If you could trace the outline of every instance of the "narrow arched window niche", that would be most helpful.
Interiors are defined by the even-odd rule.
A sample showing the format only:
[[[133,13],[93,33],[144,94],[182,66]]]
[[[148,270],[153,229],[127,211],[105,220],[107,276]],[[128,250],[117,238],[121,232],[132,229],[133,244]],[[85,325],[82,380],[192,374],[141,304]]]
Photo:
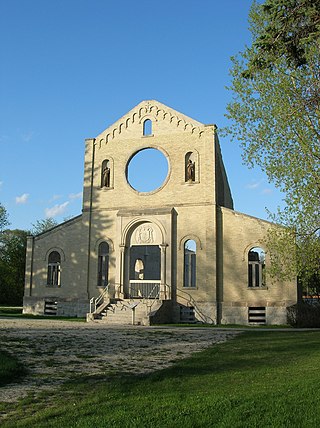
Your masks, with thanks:
[[[103,288],[107,287],[109,280],[109,244],[106,242],[102,242],[99,244],[98,255],[98,278],[97,283],[98,287],[103,287]]]
[[[143,123],[143,136],[151,136],[153,135],[152,130],[152,121],[150,119],[146,119]]]
[[[260,247],[254,247],[249,250],[248,255],[248,288],[261,288],[266,287],[265,262],[265,251]]]
[[[199,157],[197,152],[188,152],[185,154],[184,165],[184,181],[187,183],[195,183],[199,182]]]
[[[113,188],[113,160],[111,159],[106,159],[102,161],[101,168],[100,187],[108,189]]]
[[[110,172],[111,174],[110,167],[110,163],[108,159],[107,159],[102,162],[101,173],[101,187],[110,187]]]
[[[61,274],[61,257],[58,251],[51,251],[48,257],[47,278],[47,286],[52,287],[60,287],[61,285],[61,280],[60,282]]]
[[[190,239],[185,242],[184,247],[184,274],[183,287],[188,288],[196,288],[196,260],[197,246],[195,240]]]

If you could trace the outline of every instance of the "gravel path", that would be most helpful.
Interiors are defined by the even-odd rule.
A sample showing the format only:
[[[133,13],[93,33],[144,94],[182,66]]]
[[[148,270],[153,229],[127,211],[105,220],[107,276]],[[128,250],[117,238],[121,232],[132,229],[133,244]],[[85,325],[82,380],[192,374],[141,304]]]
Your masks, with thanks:
[[[221,331],[209,328],[192,328],[121,326],[109,326],[105,324],[75,322],[55,320],[37,320],[2,318],[0,322],[0,347],[15,355],[22,361],[29,371],[20,383],[12,383],[0,389],[0,402],[13,402],[31,393],[52,389],[75,376],[107,375],[117,373],[145,373],[161,369],[170,366],[174,361],[187,357],[193,353],[204,349],[214,344],[223,342],[239,333],[234,331]]]

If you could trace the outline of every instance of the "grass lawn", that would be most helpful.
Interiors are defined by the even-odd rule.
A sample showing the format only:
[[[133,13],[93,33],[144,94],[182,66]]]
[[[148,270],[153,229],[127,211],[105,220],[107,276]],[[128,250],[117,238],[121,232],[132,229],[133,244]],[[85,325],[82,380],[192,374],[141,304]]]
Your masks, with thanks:
[[[0,387],[7,383],[8,383],[22,376],[25,372],[25,370],[21,363],[15,358],[14,358],[9,354],[7,352],[0,349]]]
[[[19,306],[8,306],[0,305],[0,316],[13,316],[22,315],[22,310],[23,308]]]
[[[48,319],[63,320],[80,322],[84,322],[87,320],[84,318],[72,317],[50,316],[46,315],[42,315],[22,314],[23,307],[19,307],[7,306],[0,305],[0,316],[3,317],[23,318],[30,319]]]
[[[184,427],[222,427],[226,428],[241,427],[298,427],[320,427],[319,385],[320,381],[320,331],[297,332],[293,331],[282,332],[274,330],[270,332],[261,331],[247,332],[226,343],[217,345],[199,353],[190,358],[176,363],[173,367],[144,376],[125,376],[115,375],[97,379],[81,377],[57,390],[42,395],[35,400],[31,398],[22,400],[19,404],[0,406],[0,411],[6,411],[10,414],[2,423],[2,427],[137,427]]]

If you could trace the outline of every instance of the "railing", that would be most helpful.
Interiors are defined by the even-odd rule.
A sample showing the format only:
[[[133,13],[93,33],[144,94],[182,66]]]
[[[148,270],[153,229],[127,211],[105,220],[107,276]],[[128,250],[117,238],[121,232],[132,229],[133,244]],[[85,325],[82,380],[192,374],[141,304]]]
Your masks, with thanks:
[[[130,298],[140,298],[155,299],[159,299],[160,291],[160,285],[161,281],[159,280],[130,280],[129,289],[129,294]]]
[[[109,282],[101,294],[96,298],[94,298],[94,297],[90,299],[90,313],[95,313],[99,305],[103,302],[106,295],[108,294],[109,290],[109,284],[110,286]]]
[[[179,297],[181,298],[179,299],[183,299],[186,301],[186,305],[190,307],[190,306],[194,307],[196,315],[200,318],[203,323],[213,323],[214,325],[214,320],[210,317],[202,313],[202,312],[198,307],[196,302],[194,299],[188,292],[181,289],[180,288],[177,292],[176,296]],[[180,293],[180,292],[185,294],[188,296],[187,297],[181,294]]]
[[[148,296],[145,300],[144,298],[144,303],[146,304],[148,309],[148,313],[150,313],[152,309],[152,307],[155,303],[160,297],[160,288],[158,288],[158,293],[156,297],[152,297]],[[169,285],[165,284],[164,286],[165,290],[165,295],[169,295],[170,289]],[[153,295],[154,291],[155,290],[152,290],[151,295]]]

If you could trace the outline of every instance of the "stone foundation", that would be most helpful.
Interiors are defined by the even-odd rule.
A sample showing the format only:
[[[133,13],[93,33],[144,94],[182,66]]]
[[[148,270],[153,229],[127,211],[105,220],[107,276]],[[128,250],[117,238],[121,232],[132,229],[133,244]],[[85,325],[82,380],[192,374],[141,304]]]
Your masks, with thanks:
[[[235,305],[230,305],[222,304],[222,313],[221,324],[229,324],[246,325],[255,324],[254,321],[249,322],[249,312],[252,307],[252,312],[254,312],[254,308],[265,308],[265,311],[261,310],[256,312],[260,312],[261,318],[261,323],[263,323],[263,319],[265,320],[264,325],[287,325],[287,311],[286,306],[268,306],[267,304],[263,305],[250,304],[241,306]],[[264,311],[265,316],[261,315]]]
[[[90,310],[90,303],[88,299],[65,299],[49,297],[24,297],[23,304],[23,314],[42,315],[52,315],[68,317],[86,317],[86,315]]]

